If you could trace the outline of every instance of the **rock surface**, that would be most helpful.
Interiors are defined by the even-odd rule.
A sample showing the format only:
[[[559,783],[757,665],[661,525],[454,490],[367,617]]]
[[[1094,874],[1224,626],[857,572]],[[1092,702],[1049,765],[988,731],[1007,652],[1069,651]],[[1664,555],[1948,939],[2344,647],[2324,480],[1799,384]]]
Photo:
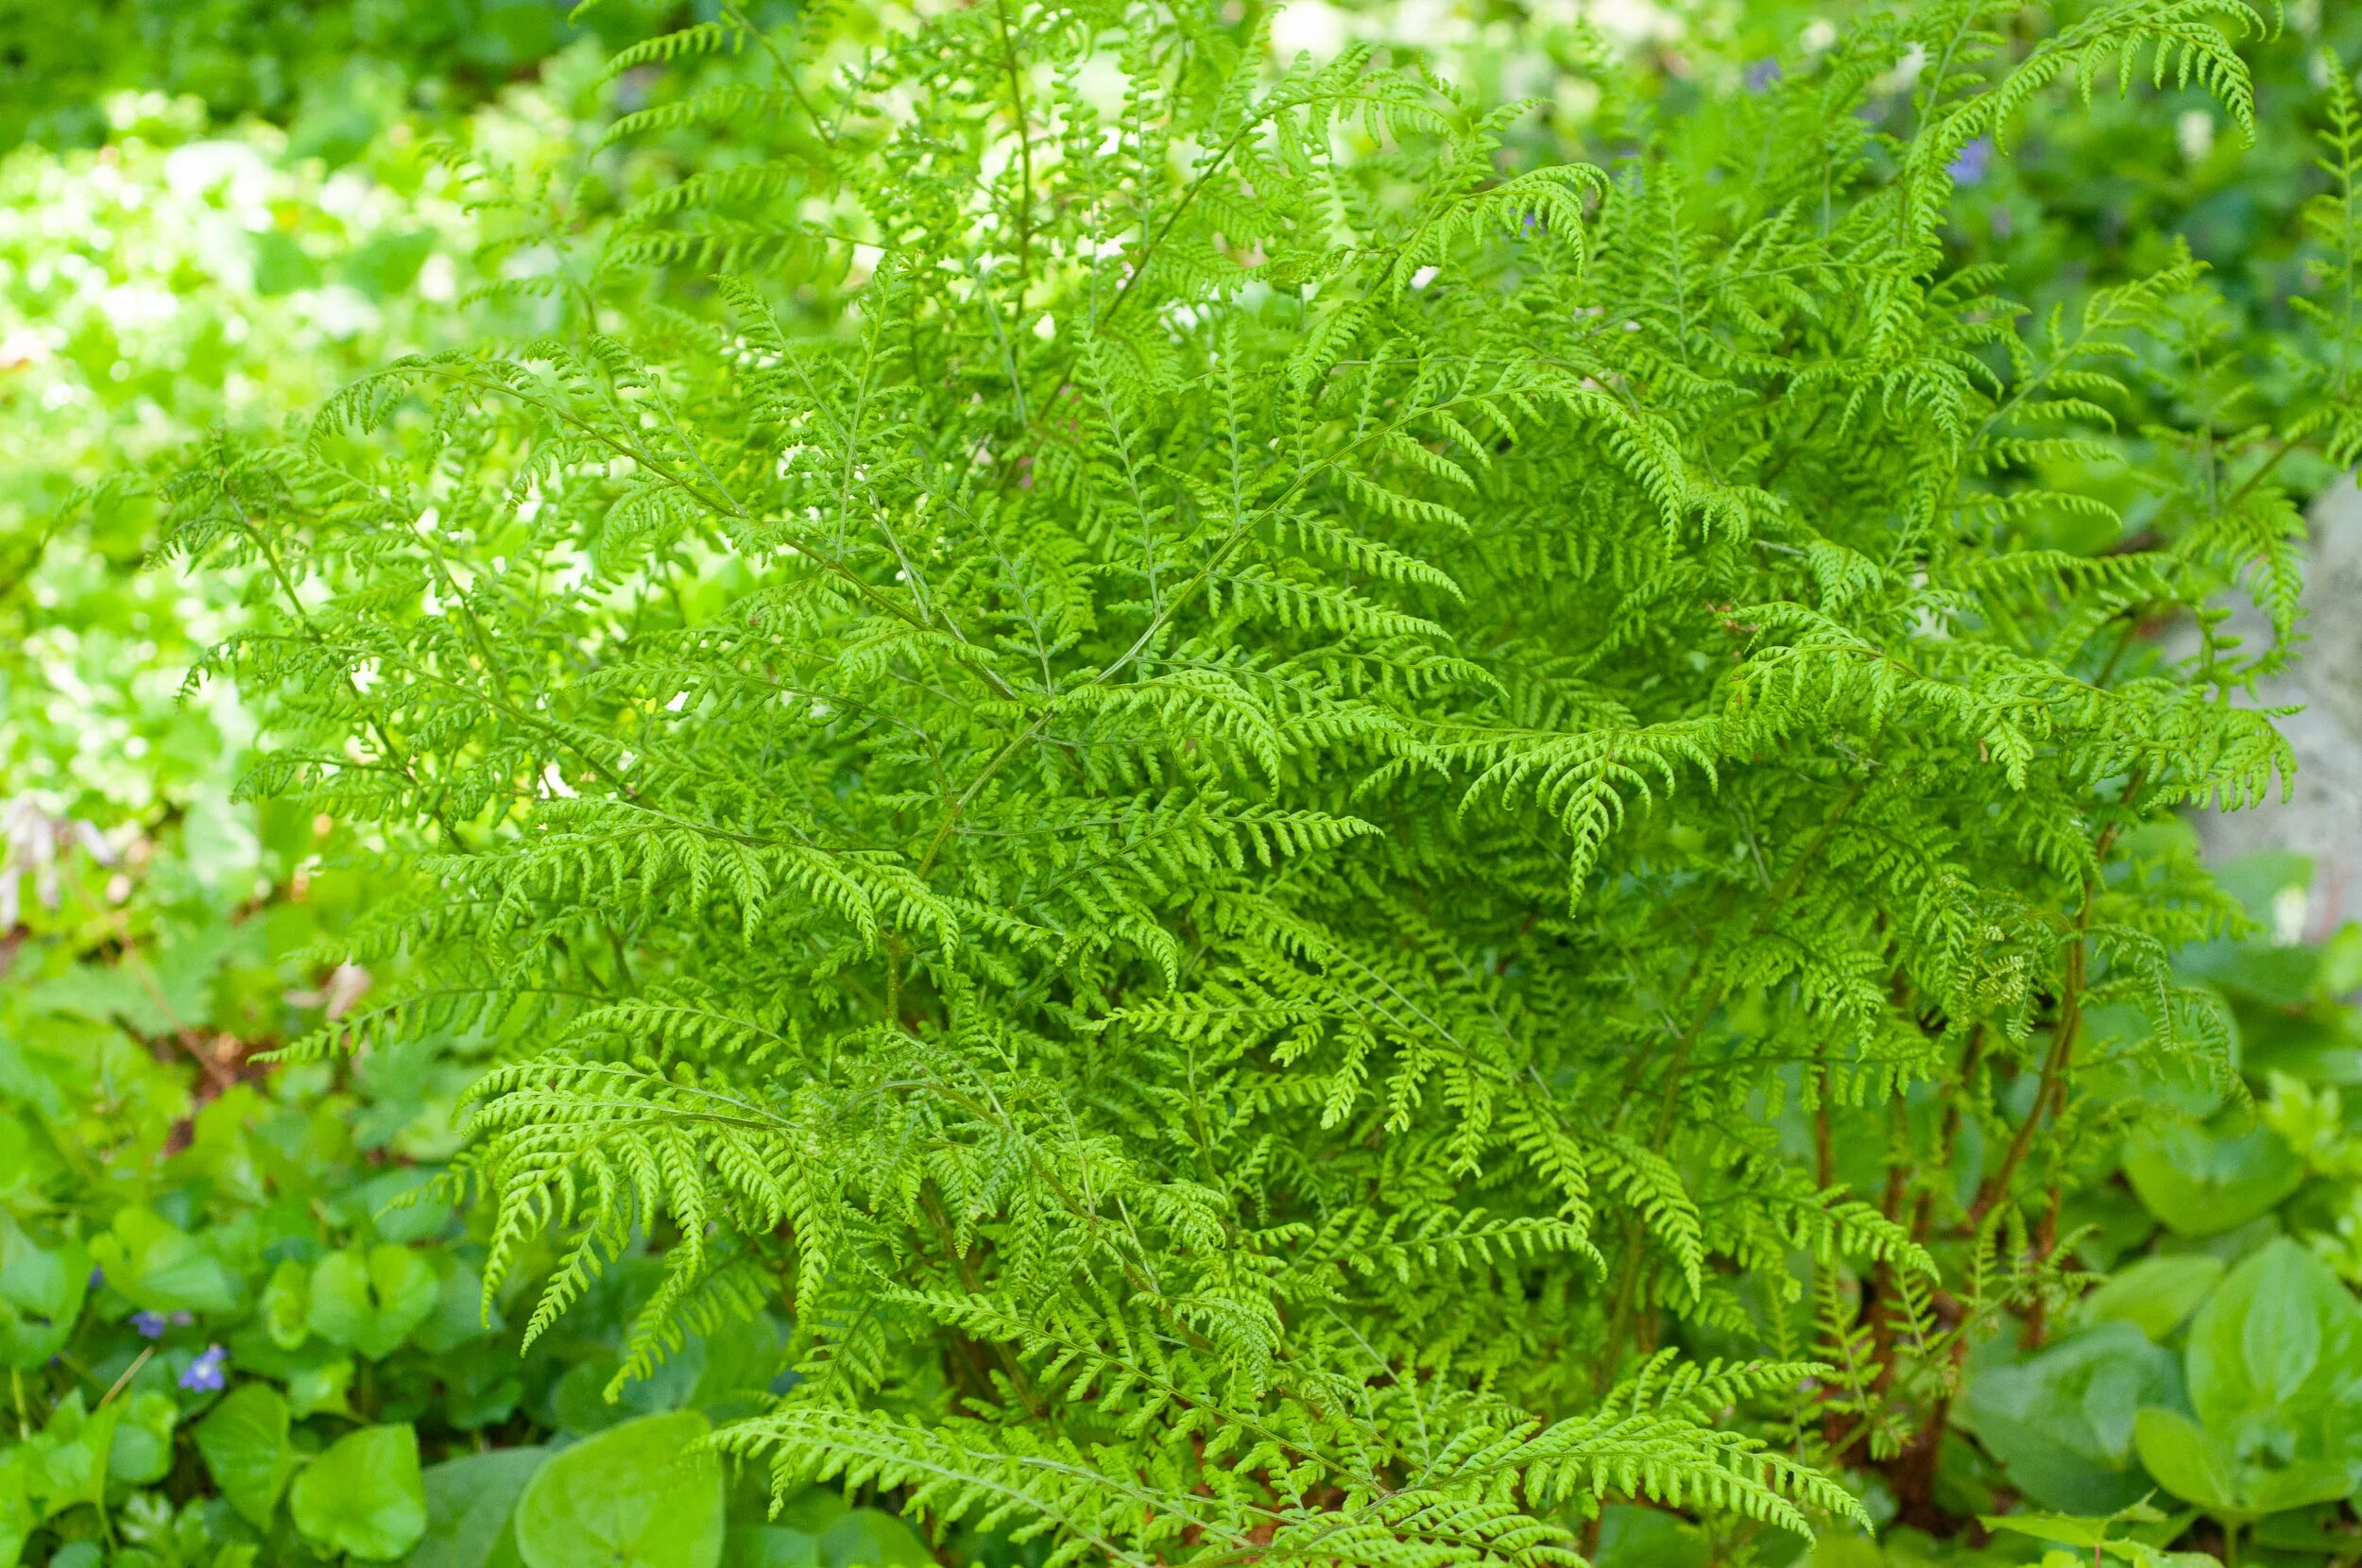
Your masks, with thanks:
[[[2306,642],[2286,673],[2260,683],[2253,700],[2264,707],[2302,706],[2302,711],[2279,722],[2298,760],[2293,793],[2241,811],[2199,813],[2196,823],[2212,861],[2220,861],[2263,850],[2286,849],[2311,857],[2317,864],[2304,934],[2317,941],[2362,912],[2362,490],[2350,481],[2320,496],[2311,512],[2312,551],[2304,595]],[[2243,616],[2234,621],[2245,636],[2268,638],[2269,630]]]

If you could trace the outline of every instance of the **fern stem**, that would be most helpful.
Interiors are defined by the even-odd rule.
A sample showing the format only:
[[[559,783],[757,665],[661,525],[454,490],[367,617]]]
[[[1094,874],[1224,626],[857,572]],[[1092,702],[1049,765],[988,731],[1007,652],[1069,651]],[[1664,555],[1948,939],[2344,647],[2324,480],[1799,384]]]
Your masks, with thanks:
[[[1646,1222],[1636,1214],[1627,1221],[1627,1241],[1601,1358],[1596,1367],[1595,1387],[1602,1393],[1618,1372],[1636,1312],[1646,1237]],[[1697,1038],[1727,995],[1728,981],[1717,981],[1675,1043],[1651,1140],[1652,1147],[1664,1149],[1678,1113],[1681,1085]],[[1780,881],[1767,896],[1749,930],[1751,938],[1759,934],[1794,890],[1808,865],[1823,851],[1837,828],[1867,789],[1867,779],[1857,779],[1801,851]]]
[[[1035,203],[1034,166],[1030,121],[1022,72],[1009,24],[1007,0],[995,0],[995,12],[1002,46],[1003,65],[1010,90],[1012,113],[1019,138],[1020,170],[1019,198],[1016,220],[1020,309],[1023,298],[1022,283],[1030,273],[1033,208]]]
[[[2052,1041],[2042,1066],[2035,1095],[1998,1167],[1986,1179],[1968,1213],[1970,1226],[1980,1227],[1995,1204],[2005,1199],[2045,1116],[2055,1116],[2063,1109],[2069,1065],[2081,1023],[2089,933],[2097,888],[2086,880],[2073,935],[2066,946],[2066,967]],[[2106,827],[2095,842],[2095,861],[2103,867],[2122,825],[2120,820]],[[2129,807],[2144,787],[2146,773],[2137,768],[2127,781],[2121,803]]]

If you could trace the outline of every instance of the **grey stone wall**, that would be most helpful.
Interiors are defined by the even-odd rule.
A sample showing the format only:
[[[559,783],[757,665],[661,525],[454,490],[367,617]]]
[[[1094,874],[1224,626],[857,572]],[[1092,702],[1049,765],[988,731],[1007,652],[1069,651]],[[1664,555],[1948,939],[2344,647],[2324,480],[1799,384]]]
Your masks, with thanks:
[[[2211,858],[2218,861],[2267,849],[2289,849],[2314,858],[2316,873],[2305,921],[2307,937],[2319,940],[2362,912],[2362,490],[2350,481],[2319,498],[2310,515],[2313,547],[2304,596],[2306,641],[2287,673],[2259,684],[2255,701],[2264,706],[2302,705],[2303,711],[2280,721],[2298,760],[2293,795],[2234,813],[2200,813],[2196,822]],[[2234,622],[2251,638],[2269,637],[2268,628],[2241,618]]]

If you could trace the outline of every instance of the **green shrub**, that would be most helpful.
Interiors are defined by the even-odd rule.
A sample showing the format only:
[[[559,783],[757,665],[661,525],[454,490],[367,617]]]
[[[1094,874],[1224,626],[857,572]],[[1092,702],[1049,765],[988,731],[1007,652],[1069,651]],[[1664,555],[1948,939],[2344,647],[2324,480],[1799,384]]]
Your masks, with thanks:
[[[1958,161],[2094,80],[2195,80],[2248,125],[2236,4],[2132,0],[2029,41],[1998,28],[2016,9],[1938,4],[1869,24],[1763,93],[1641,127],[1613,172],[1503,158],[1515,115],[1355,52],[1271,73],[1253,27],[1207,8],[1024,7],[951,9],[834,77],[756,49],[780,75],[661,104],[625,129],[729,124],[703,169],[640,205],[580,280],[581,329],[516,348],[404,361],[340,396],[300,445],[218,443],[169,489],[178,549],[253,585],[250,611],[210,665],[265,706],[275,741],[252,786],[368,827],[377,896],[351,940],[402,986],[323,1036],[384,1052],[458,1032],[502,1042],[454,1185],[482,1194],[494,1287],[562,1237],[525,1338],[553,1335],[642,1241],[664,1260],[621,1367],[656,1376],[686,1340],[771,1309],[793,1316],[796,1387],[716,1439],[789,1491],[815,1478],[891,1490],[933,1524],[1050,1538],[1066,1559],[1563,1560],[1603,1495],[1693,1508],[1737,1556],[1864,1508],[1829,1473],[1868,1470],[1908,1520],[1939,1509],[1963,1357],[2013,1323],[2038,1347],[2080,1285],[2068,1240],[2148,1104],[2109,1076],[2237,1099],[2231,1024],[2170,955],[2236,923],[2166,814],[2184,801],[2256,798],[2285,760],[2268,720],[2230,700],[2291,647],[2300,526],[2278,455],[2307,441],[2352,458],[2342,293],[2264,430],[2244,419],[2202,269],[2189,259],[2027,321],[1998,270],[1946,263]],[[2043,1406],[2043,1375],[1977,1363],[1960,1416],[2006,1468],[2012,1411],[2096,1474],[2102,1513],[2169,1418],[2079,1426]],[[2042,1354],[2131,1357],[2108,1385],[2170,1412],[2173,1360],[2136,1327]],[[1917,60],[1904,135],[1859,113],[1898,60]],[[2244,589],[2269,614],[2268,647],[2226,636],[2217,601]],[[625,63],[738,43],[727,23],[678,34]],[[2204,629],[2184,657],[2139,635],[2177,611]],[[2244,1524],[2250,1493],[2187,1499]],[[724,266],[719,304],[684,280]]]

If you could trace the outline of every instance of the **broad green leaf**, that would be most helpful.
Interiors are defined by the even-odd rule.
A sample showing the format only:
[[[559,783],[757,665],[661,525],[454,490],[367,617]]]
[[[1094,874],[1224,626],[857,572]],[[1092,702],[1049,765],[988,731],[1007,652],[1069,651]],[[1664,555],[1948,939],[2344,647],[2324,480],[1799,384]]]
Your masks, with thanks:
[[[933,1559],[922,1539],[901,1519],[874,1508],[855,1508],[830,1525],[820,1536],[818,1542],[824,1568],[933,1568]]]
[[[812,1533],[773,1524],[732,1525],[727,1531],[723,1560],[734,1568],[821,1568],[820,1539]]]
[[[701,1338],[690,1338],[676,1353],[657,1365],[648,1376],[617,1383],[623,1367],[618,1356],[603,1355],[570,1369],[551,1392],[551,1406],[561,1431],[585,1436],[612,1427],[629,1419],[681,1408],[692,1404],[705,1360],[705,1345]]]
[[[2246,1497],[2260,1513],[2274,1513],[2343,1499],[2356,1489],[2348,1466],[2326,1459],[2302,1459],[2274,1468],[2251,1464],[2239,1476]]]
[[[115,1425],[121,1415],[121,1406],[109,1404],[94,1411],[89,1409],[82,1390],[77,1388],[53,1411],[45,1427],[23,1446],[28,1459],[27,1489],[46,1518],[81,1504],[98,1505],[103,1499]]]
[[[2354,1489],[2345,1467],[2326,1460],[2305,1459],[2268,1465],[2243,1459],[2216,1435],[2178,1412],[2154,1407],[2142,1410],[2135,1429],[2142,1461],[2162,1487],[2226,1521],[2243,1522],[2284,1510],[2340,1499]]]
[[[473,1268],[446,1252],[434,1254],[431,1261],[436,1275],[436,1303],[410,1337],[414,1345],[438,1356],[465,1344],[489,1338],[505,1326],[496,1306],[487,1321],[482,1277]]]
[[[1963,1408],[1984,1444],[2029,1501],[2070,1515],[2106,1515],[2135,1502],[2148,1489],[2131,1460],[2133,1419],[2142,1405],[2175,1403],[2181,1379],[2173,1357],[2130,1323],[2114,1321],[2072,1336],[2033,1355],[2012,1362],[1998,1345],[1972,1358]]]
[[[2204,1253],[2148,1257],[2128,1267],[2083,1299],[2080,1309],[2084,1321],[2095,1323],[2130,1321],[2153,1341],[2162,1342],[2196,1310],[2227,1271],[2223,1260]]]
[[[379,1240],[401,1245],[434,1239],[449,1226],[454,1212],[452,1202],[432,1193],[435,1170],[399,1165],[338,1195],[328,1207],[339,1223],[356,1227],[367,1226]]]
[[[312,1543],[370,1562],[399,1559],[420,1542],[427,1526],[426,1505],[415,1431],[406,1423],[368,1426],[343,1437],[312,1461],[296,1479],[290,1493],[290,1509],[298,1528]]]
[[[1597,1549],[1592,1558],[1595,1568],[1706,1568],[1712,1558],[1712,1543],[1698,1525],[1664,1509],[1627,1504],[1610,1504],[1602,1509]]]
[[[406,1560],[407,1568],[495,1568],[519,1562],[512,1522],[515,1502],[549,1455],[544,1448],[496,1449],[428,1467],[423,1476],[427,1513],[426,1532]]]
[[[2302,1508],[2281,1511],[2257,1522],[2248,1539],[2252,1544],[2288,1551],[2302,1551],[2327,1558],[2352,1554],[2354,1533],[2343,1524],[2343,1510],[2328,1502]]]
[[[816,1537],[851,1510],[841,1491],[823,1486],[811,1486],[800,1491],[778,1505],[770,1516],[772,1523]]]
[[[1979,1523],[1989,1531],[2006,1531],[2054,1543],[2083,1547],[2097,1546],[2117,1531],[2114,1517],[2097,1518],[2056,1514],[2022,1514],[1981,1517]]]
[[[294,1350],[282,1349],[260,1327],[234,1334],[230,1344],[230,1362],[248,1373],[271,1378],[283,1384],[293,1418],[299,1420],[318,1412],[351,1415],[348,1396],[357,1372],[353,1355],[321,1340],[309,1338]]]
[[[292,1412],[299,1418],[323,1413],[351,1415],[350,1394],[357,1371],[354,1361],[348,1355],[296,1369],[286,1378],[287,1395]]]
[[[416,1250],[383,1242],[364,1252],[356,1248],[331,1254],[313,1267],[306,1321],[312,1330],[333,1343],[355,1349],[368,1359],[378,1360],[389,1355],[434,1311],[439,1289],[433,1267]]]
[[[2158,1484],[2174,1495],[2228,1520],[2246,1518],[2235,1481],[2235,1458],[2188,1417],[2169,1409],[2152,1406],[2140,1411],[2135,1423],[2135,1440],[2142,1463]]]
[[[2244,940],[2224,938],[2196,944],[2176,957],[2176,967],[2182,975],[2242,993],[2275,1006],[2300,1005],[2313,990],[2321,954],[2306,946],[2257,938]],[[2313,878],[2314,867],[2308,857],[2287,850],[2271,850],[2241,857],[2215,869],[2217,884],[2239,899],[2250,916],[2268,929],[2278,924],[2280,900],[2293,895],[2302,901]]]
[[[724,1538],[723,1483],[719,1461],[709,1452],[692,1447],[710,1430],[706,1418],[692,1410],[641,1418],[610,1428],[554,1456],[530,1482],[517,1507],[517,1542],[527,1568],[576,1568],[592,1562],[618,1568],[718,1568]]]
[[[23,1372],[42,1367],[70,1339],[84,1303],[91,1266],[90,1254],[80,1246],[69,1242],[50,1249],[38,1246],[12,1228],[0,1247],[0,1361]]]
[[[475,1340],[434,1356],[436,1379],[441,1388],[446,1419],[459,1431],[474,1431],[505,1420],[521,1404],[525,1391],[519,1359],[513,1346],[498,1340]]]
[[[2019,1514],[1980,1517],[1979,1523],[1989,1531],[2013,1533],[2052,1543],[2092,1549],[2095,1561],[2102,1555],[2143,1568],[2216,1568],[2216,1559],[2204,1555],[2164,1552],[2150,1541],[2177,1537],[2196,1516],[2187,1512],[2171,1518],[2142,1502],[2102,1519],[2054,1514]],[[2080,1568],[2080,1556],[2072,1560]],[[2132,1531],[2149,1536],[2145,1541]],[[2059,1555],[2048,1555],[2045,1563]]]
[[[2236,1454],[2268,1453],[2285,1460],[2332,1460],[2356,1467],[2356,1481],[2362,1481],[2362,1308],[2324,1262],[2306,1248],[2285,1239],[2273,1242],[2237,1267],[2199,1313],[2189,1331],[2186,1363],[2191,1406],[2205,1428]]]
[[[19,1559],[26,1542],[42,1521],[28,1490],[27,1473],[31,1459],[23,1446],[0,1452],[0,1564],[15,1564]]]
[[[308,1320],[310,1302],[309,1272],[303,1265],[291,1259],[279,1262],[260,1298],[260,1316],[265,1332],[281,1349],[290,1351],[300,1348],[310,1336]]]
[[[843,1493],[822,1486],[809,1486],[783,1503],[764,1524],[731,1525],[722,1559],[733,1568],[823,1568],[819,1539],[835,1524],[853,1513]],[[1609,1544],[1603,1544],[1600,1562],[1609,1564]],[[1629,1509],[1638,1515],[1650,1509]]]
[[[109,1468],[111,1479],[135,1486],[150,1485],[163,1479],[173,1464],[173,1435],[179,1420],[179,1407],[169,1395],[152,1390],[136,1393],[119,1401],[123,1407],[110,1450]]]
[[[191,1145],[177,1157],[177,1165],[208,1179],[217,1196],[260,1205],[267,1197],[262,1171],[252,1150],[248,1126],[266,1112],[266,1104],[252,1085],[242,1083],[233,1085],[199,1109],[195,1117]]]
[[[290,1443],[290,1414],[286,1399],[266,1384],[248,1381],[228,1394],[196,1427],[196,1443],[221,1494],[239,1514],[260,1528],[267,1528],[280,1495],[300,1460]]]
[[[21,1117],[0,1112],[0,1202],[35,1188],[44,1173],[32,1138]],[[0,1081],[0,1100],[5,1100],[5,1082]]]
[[[0,1102],[21,1106],[39,1116],[54,1120],[67,1114],[64,1091],[40,1054],[26,1048],[22,1043],[0,1031]],[[30,1138],[9,1137],[9,1144],[29,1153],[32,1147]]]
[[[750,1391],[764,1396],[784,1365],[784,1329],[765,1313],[746,1319],[727,1321],[701,1336],[705,1357],[688,1402],[706,1409],[710,1419],[723,1423],[713,1407]]]
[[[118,1212],[109,1231],[91,1242],[90,1253],[111,1287],[143,1309],[159,1312],[227,1313],[239,1305],[237,1287],[219,1260],[193,1236],[145,1208],[131,1207]]]
[[[2179,1236],[2200,1237],[2229,1232],[2269,1211],[2294,1192],[2304,1177],[2302,1162],[2276,1133],[2262,1127],[2236,1135],[2216,1136],[2198,1127],[2177,1124],[2135,1135],[2127,1141],[2123,1160],[2125,1172],[2137,1195],[2157,1219]]]

